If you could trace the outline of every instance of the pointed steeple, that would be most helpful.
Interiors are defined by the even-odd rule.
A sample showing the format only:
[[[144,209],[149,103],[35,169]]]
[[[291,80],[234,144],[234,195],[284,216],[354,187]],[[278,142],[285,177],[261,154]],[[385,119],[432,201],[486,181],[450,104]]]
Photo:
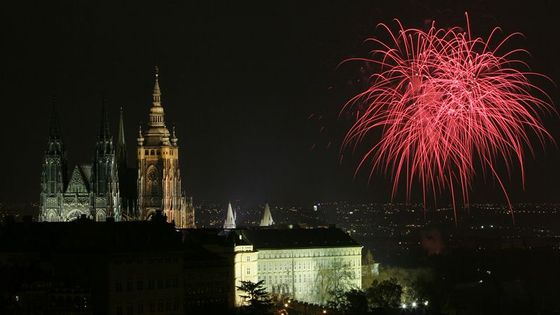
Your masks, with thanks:
[[[99,135],[98,134],[99,139],[107,140],[111,137],[110,132],[109,122],[108,115],[106,110],[106,106],[104,98],[102,102],[101,117],[101,122],[100,126]]]
[[[101,119],[100,126],[97,143],[96,144],[96,155],[100,156],[106,154],[115,154],[114,150],[112,137],[110,131],[108,115],[106,108],[105,100],[103,98],[101,113]]]
[[[62,193],[66,184],[67,175],[66,172],[66,156],[60,130],[60,124],[54,98],[53,96],[52,105],[52,109],[50,121],[48,141],[44,159],[41,184],[42,184],[41,194],[45,194],[50,195]]]
[[[58,115],[55,98],[53,96],[50,121],[49,130],[49,139],[53,140],[56,139],[60,139],[60,128]]]
[[[266,203],[265,206],[262,219],[261,218],[260,226],[270,226],[274,224],[274,221],[272,217],[270,209],[268,203]]]
[[[161,92],[159,82],[159,71],[158,67],[155,67],[155,73],[154,86],[152,96],[152,103],[149,112],[149,119],[146,130],[143,135],[145,139],[144,144],[146,146],[156,146],[163,145],[167,146],[171,145],[170,140],[170,133],[165,124],[164,115],[164,109],[161,103]]]
[[[228,207],[225,221],[224,222],[223,228],[226,229],[234,229],[236,228],[235,217],[231,204],[232,203],[228,203]]]
[[[143,125],[139,124],[138,135],[137,140],[138,146],[143,146],[144,142],[143,132],[142,130],[142,126]]]
[[[173,146],[177,146],[178,138],[176,137],[176,133],[175,126],[173,126],[172,131],[171,143]]]
[[[152,101],[152,106],[154,107],[161,106],[161,93],[159,83],[159,67],[157,66],[155,66],[155,81],[152,96],[153,96]]]
[[[164,111],[161,105],[161,93],[159,83],[159,70],[157,66],[155,68],[155,81],[152,96],[152,105],[150,109],[150,114],[149,127],[165,127],[164,118]]]
[[[52,108],[50,120],[49,131],[48,146],[47,153],[52,155],[53,154],[63,154],[64,149],[61,137],[60,124],[58,114],[54,97],[53,96],[52,104]]]
[[[124,120],[123,107],[121,106],[120,110],[120,114],[118,130],[118,136],[116,152],[116,157],[119,167],[123,167],[126,168],[127,166],[127,154],[125,137],[124,124]]]

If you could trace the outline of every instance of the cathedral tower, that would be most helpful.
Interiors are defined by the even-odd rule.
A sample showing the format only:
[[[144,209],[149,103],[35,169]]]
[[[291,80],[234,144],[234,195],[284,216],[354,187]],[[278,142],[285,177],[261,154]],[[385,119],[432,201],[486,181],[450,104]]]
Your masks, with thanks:
[[[103,221],[107,217],[112,217],[119,222],[121,218],[119,188],[118,167],[115,156],[115,150],[112,137],[110,133],[109,123],[105,107],[103,103],[100,128],[97,140],[92,168],[91,182],[92,198],[91,202],[93,206],[91,215],[98,221]]]
[[[179,153],[178,140],[175,134],[175,129],[171,135],[166,126],[164,116],[164,108],[162,107],[158,68],[156,66],[155,75],[155,81],[152,96],[152,103],[149,114],[149,120],[145,131],[139,130],[137,151],[138,169],[137,189],[138,195],[138,206],[140,213],[140,219],[145,220],[154,214],[156,210],[162,210],[169,222],[174,221],[177,227],[194,227],[194,210],[191,202],[187,203],[182,191],[179,161]]]
[[[118,166],[119,186],[119,191],[121,199],[121,214],[122,220],[134,220],[139,217],[136,207],[137,199],[136,188],[137,190],[136,168],[130,168],[128,162],[127,155],[127,151],[124,122],[124,112],[123,107],[121,107],[118,128],[118,134],[116,146],[116,162]]]
[[[66,184],[66,154],[61,136],[58,115],[55,106],[53,102],[47,148],[44,157],[41,180],[41,190],[40,201],[41,207],[40,212],[39,221],[61,221],[61,211],[63,199],[62,197]]]

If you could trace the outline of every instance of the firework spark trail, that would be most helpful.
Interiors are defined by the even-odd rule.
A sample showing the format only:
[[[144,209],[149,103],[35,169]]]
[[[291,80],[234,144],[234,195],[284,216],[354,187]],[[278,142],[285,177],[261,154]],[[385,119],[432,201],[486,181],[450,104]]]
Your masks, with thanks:
[[[495,28],[486,40],[480,37],[472,38],[466,13],[467,32],[458,27],[446,30],[436,28],[434,22],[427,32],[419,29],[407,29],[397,20],[398,29],[395,33],[385,24],[378,25],[392,38],[388,43],[372,38],[367,40],[376,46],[369,58],[352,58],[345,61],[363,61],[377,64],[381,71],[371,75],[369,88],[348,101],[341,111],[355,111],[356,121],[344,137],[343,148],[356,147],[375,130],[381,130],[380,140],[367,151],[357,167],[356,172],[371,162],[370,179],[376,169],[391,175],[393,181],[392,198],[401,180],[405,181],[407,200],[414,182],[419,181],[425,205],[428,194],[435,196],[445,190],[449,190],[457,223],[457,197],[461,197],[464,205],[469,205],[469,193],[472,181],[477,172],[477,165],[481,165],[483,175],[489,174],[496,179],[507,200],[513,220],[513,212],[505,186],[496,169],[496,162],[500,160],[505,163],[508,174],[513,166],[519,164],[522,184],[525,179],[524,162],[526,149],[533,153],[529,134],[534,134],[543,146],[546,140],[553,140],[543,125],[539,114],[545,112],[555,112],[550,99],[544,91],[530,82],[529,77],[535,76],[546,77],[528,70],[527,64],[515,56],[529,54],[524,49],[516,49],[502,52],[504,43],[521,33],[510,34],[492,48],[493,37],[500,28]]]

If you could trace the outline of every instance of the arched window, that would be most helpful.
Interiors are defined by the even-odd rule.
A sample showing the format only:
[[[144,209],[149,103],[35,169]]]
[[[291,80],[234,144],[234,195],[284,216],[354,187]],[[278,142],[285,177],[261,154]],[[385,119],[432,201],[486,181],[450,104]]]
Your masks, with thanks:
[[[146,173],[147,173],[147,189],[150,195],[160,195],[161,193],[161,181],[157,167],[153,165],[152,165],[150,166],[149,166]]]

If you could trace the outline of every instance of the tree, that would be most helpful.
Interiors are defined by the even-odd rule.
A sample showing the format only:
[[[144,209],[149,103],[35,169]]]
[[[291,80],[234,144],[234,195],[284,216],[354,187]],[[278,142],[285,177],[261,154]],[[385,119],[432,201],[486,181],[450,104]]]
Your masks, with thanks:
[[[416,300],[429,300],[431,295],[429,291],[434,278],[432,270],[427,268],[413,268],[391,267],[385,267],[376,278],[379,282],[383,282],[385,280],[393,280],[402,287],[402,299],[404,302],[408,302]]]
[[[329,301],[332,301],[336,296],[336,294],[341,294],[353,288],[353,282],[356,276],[350,267],[346,265],[339,258],[328,265],[321,265],[315,277],[316,291],[316,300],[321,304],[325,304]]]
[[[369,249],[367,252],[362,261],[362,289],[366,289],[370,287],[376,275],[374,272],[375,261],[374,261],[372,253]]]
[[[371,287],[367,291],[367,295],[370,305],[374,308],[383,308],[387,309],[399,307],[403,290],[402,288],[395,279],[388,279],[380,282],[376,280],[373,282]]]
[[[250,281],[241,281],[241,285],[236,287],[237,289],[244,292],[244,294],[240,295],[247,303],[247,305],[243,307],[243,311],[249,314],[266,314],[272,312],[272,300],[269,294],[266,290],[264,286],[264,280],[261,280],[255,283]]]
[[[361,290],[356,289],[352,289],[345,292],[341,291],[333,292],[332,296],[332,300],[327,303],[328,307],[336,310],[343,314],[350,314],[354,315],[367,314],[369,308],[368,305],[368,301],[365,292]]]

